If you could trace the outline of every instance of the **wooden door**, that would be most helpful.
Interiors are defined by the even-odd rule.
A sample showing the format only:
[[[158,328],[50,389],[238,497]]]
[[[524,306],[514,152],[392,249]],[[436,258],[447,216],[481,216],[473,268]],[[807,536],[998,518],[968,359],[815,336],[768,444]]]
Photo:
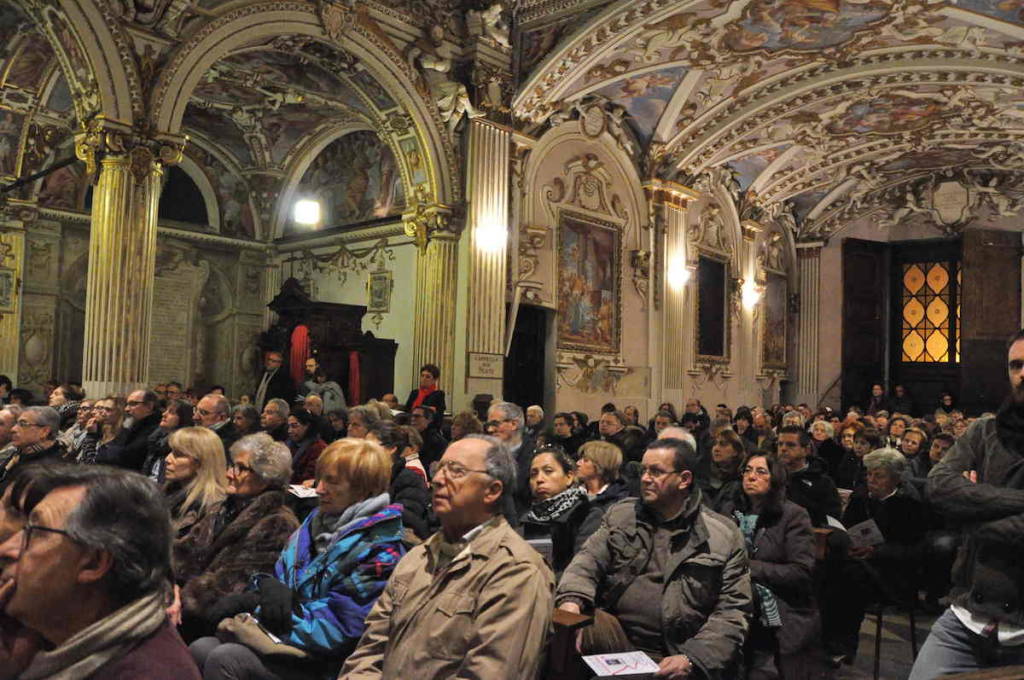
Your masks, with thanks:
[[[888,244],[855,239],[843,239],[843,314],[842,339],[842,404],[844,409],[854,405],[863,406],[868,400],[872,383],[883,382],[885,362],[886,314],[888,275]],[[821,291],[826,296],[829,291]]]

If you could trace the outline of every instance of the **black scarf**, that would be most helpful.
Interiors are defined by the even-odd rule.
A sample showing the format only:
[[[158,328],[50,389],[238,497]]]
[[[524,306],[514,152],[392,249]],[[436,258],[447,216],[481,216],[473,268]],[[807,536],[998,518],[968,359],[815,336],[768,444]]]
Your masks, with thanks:
[[[1017,404],[1011,396],[1005,400],[996,415],[997,435],[1004,447],[1019,456],[1024,456],[1024,404]]]

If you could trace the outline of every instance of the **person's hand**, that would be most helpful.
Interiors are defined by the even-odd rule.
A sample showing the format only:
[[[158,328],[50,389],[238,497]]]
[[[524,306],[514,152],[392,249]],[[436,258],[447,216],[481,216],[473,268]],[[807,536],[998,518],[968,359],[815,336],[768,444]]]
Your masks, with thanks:
[[[968,481],[972,483],[977,483],[977,471],[973,470],[968,471],[964,471],[962,474],[964,478]]]
[[[869,559],[873,557],[875,552],[875,546],[864,546],[862,547],[857,547],[849,549],[849,556],[854,559]]]
[[[558,609],[572,613],[577,614],[581,614],[581,608],[578,603],[569,601],[567,601],[558,606]]]
[[[657,678],[666,678],[670,680],[681,680],[690,676],[693,666],[689,659],[684,655],[676,655],[663,658],[659,665],[659,669],[653,676]]]
[[[173,602],[167,607],[166,612],[168,618],[172,625],[177,626],[181,625],[182,620],[181,611],[180,587],[176,584],[173,589]]]
[[[316,479],[307,479],[309,480],[305,480],[300,484],[305,488],[312,488],[314,487],[316,483]]]
[[[87,422],[86,428],[88,433],[96,433],[100,425],[100,420],[98,416],[92,416]]]
[[[257,593],[248,592],[228,595],[215,602],[206,612],[207,621],[215,628],[221,620],[232,617],[243,612],[252,612],[259,604],[259,597]]]
[[[283,635],[290,631],[293,624],[292,615],[294,595],[289,586],[274,578],[266,577],[260,581],[259,605],[260,609],[258,618],[270,631],[278,635]]]

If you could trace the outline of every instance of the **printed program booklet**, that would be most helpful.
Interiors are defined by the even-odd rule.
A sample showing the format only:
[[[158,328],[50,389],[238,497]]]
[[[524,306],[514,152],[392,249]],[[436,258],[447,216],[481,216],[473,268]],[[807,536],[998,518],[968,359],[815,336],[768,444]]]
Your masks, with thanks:
[[[624,653],[604,654],[586,656],[582,658],[595,673],[598,680],[610,678],[629,678],[633,680],[652,678],[654,673],[658,671],[659,667],[647,654],[638,651]]]

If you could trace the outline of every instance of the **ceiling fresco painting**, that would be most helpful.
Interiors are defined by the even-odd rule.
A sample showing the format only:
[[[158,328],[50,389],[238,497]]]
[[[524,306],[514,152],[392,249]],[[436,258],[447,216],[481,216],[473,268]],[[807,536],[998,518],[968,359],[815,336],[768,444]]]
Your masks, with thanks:
[[[650,141],[660,118],[672,95],[687,71],[685,67],[672,67],[672,68],[654,71],[630,77],[596,91],[595,92],[624,107],[632,117],[631,121],[638,136],[645,143]]]
[[[892,208],[880,198],[891,187],[928,173],[942,173],[965,167],[1024,173],[1024,154],[1014,154],[1024,140],[1024,0],[692,0],[663,4],[615,5],[560,41],[525,80],[513,103],[518,117],[537,123],[554,114],[561,120],[570,105],[596,91],[628,112],[627,121],[641,135],[637,162],[655,176],[688,184],[721,167],[727,170],[742,209],[752,214],[789,214],[774,205],[788,204],[797,218],[795,238],[823,236],[852,215],[862,217]],[[677,84],[639,90],[634,103],[628,100],[637,78],[660,73],[691,74]],[[674,106],[652,107],[651,96]],[[790,148],[784,161],[774,162]]]

